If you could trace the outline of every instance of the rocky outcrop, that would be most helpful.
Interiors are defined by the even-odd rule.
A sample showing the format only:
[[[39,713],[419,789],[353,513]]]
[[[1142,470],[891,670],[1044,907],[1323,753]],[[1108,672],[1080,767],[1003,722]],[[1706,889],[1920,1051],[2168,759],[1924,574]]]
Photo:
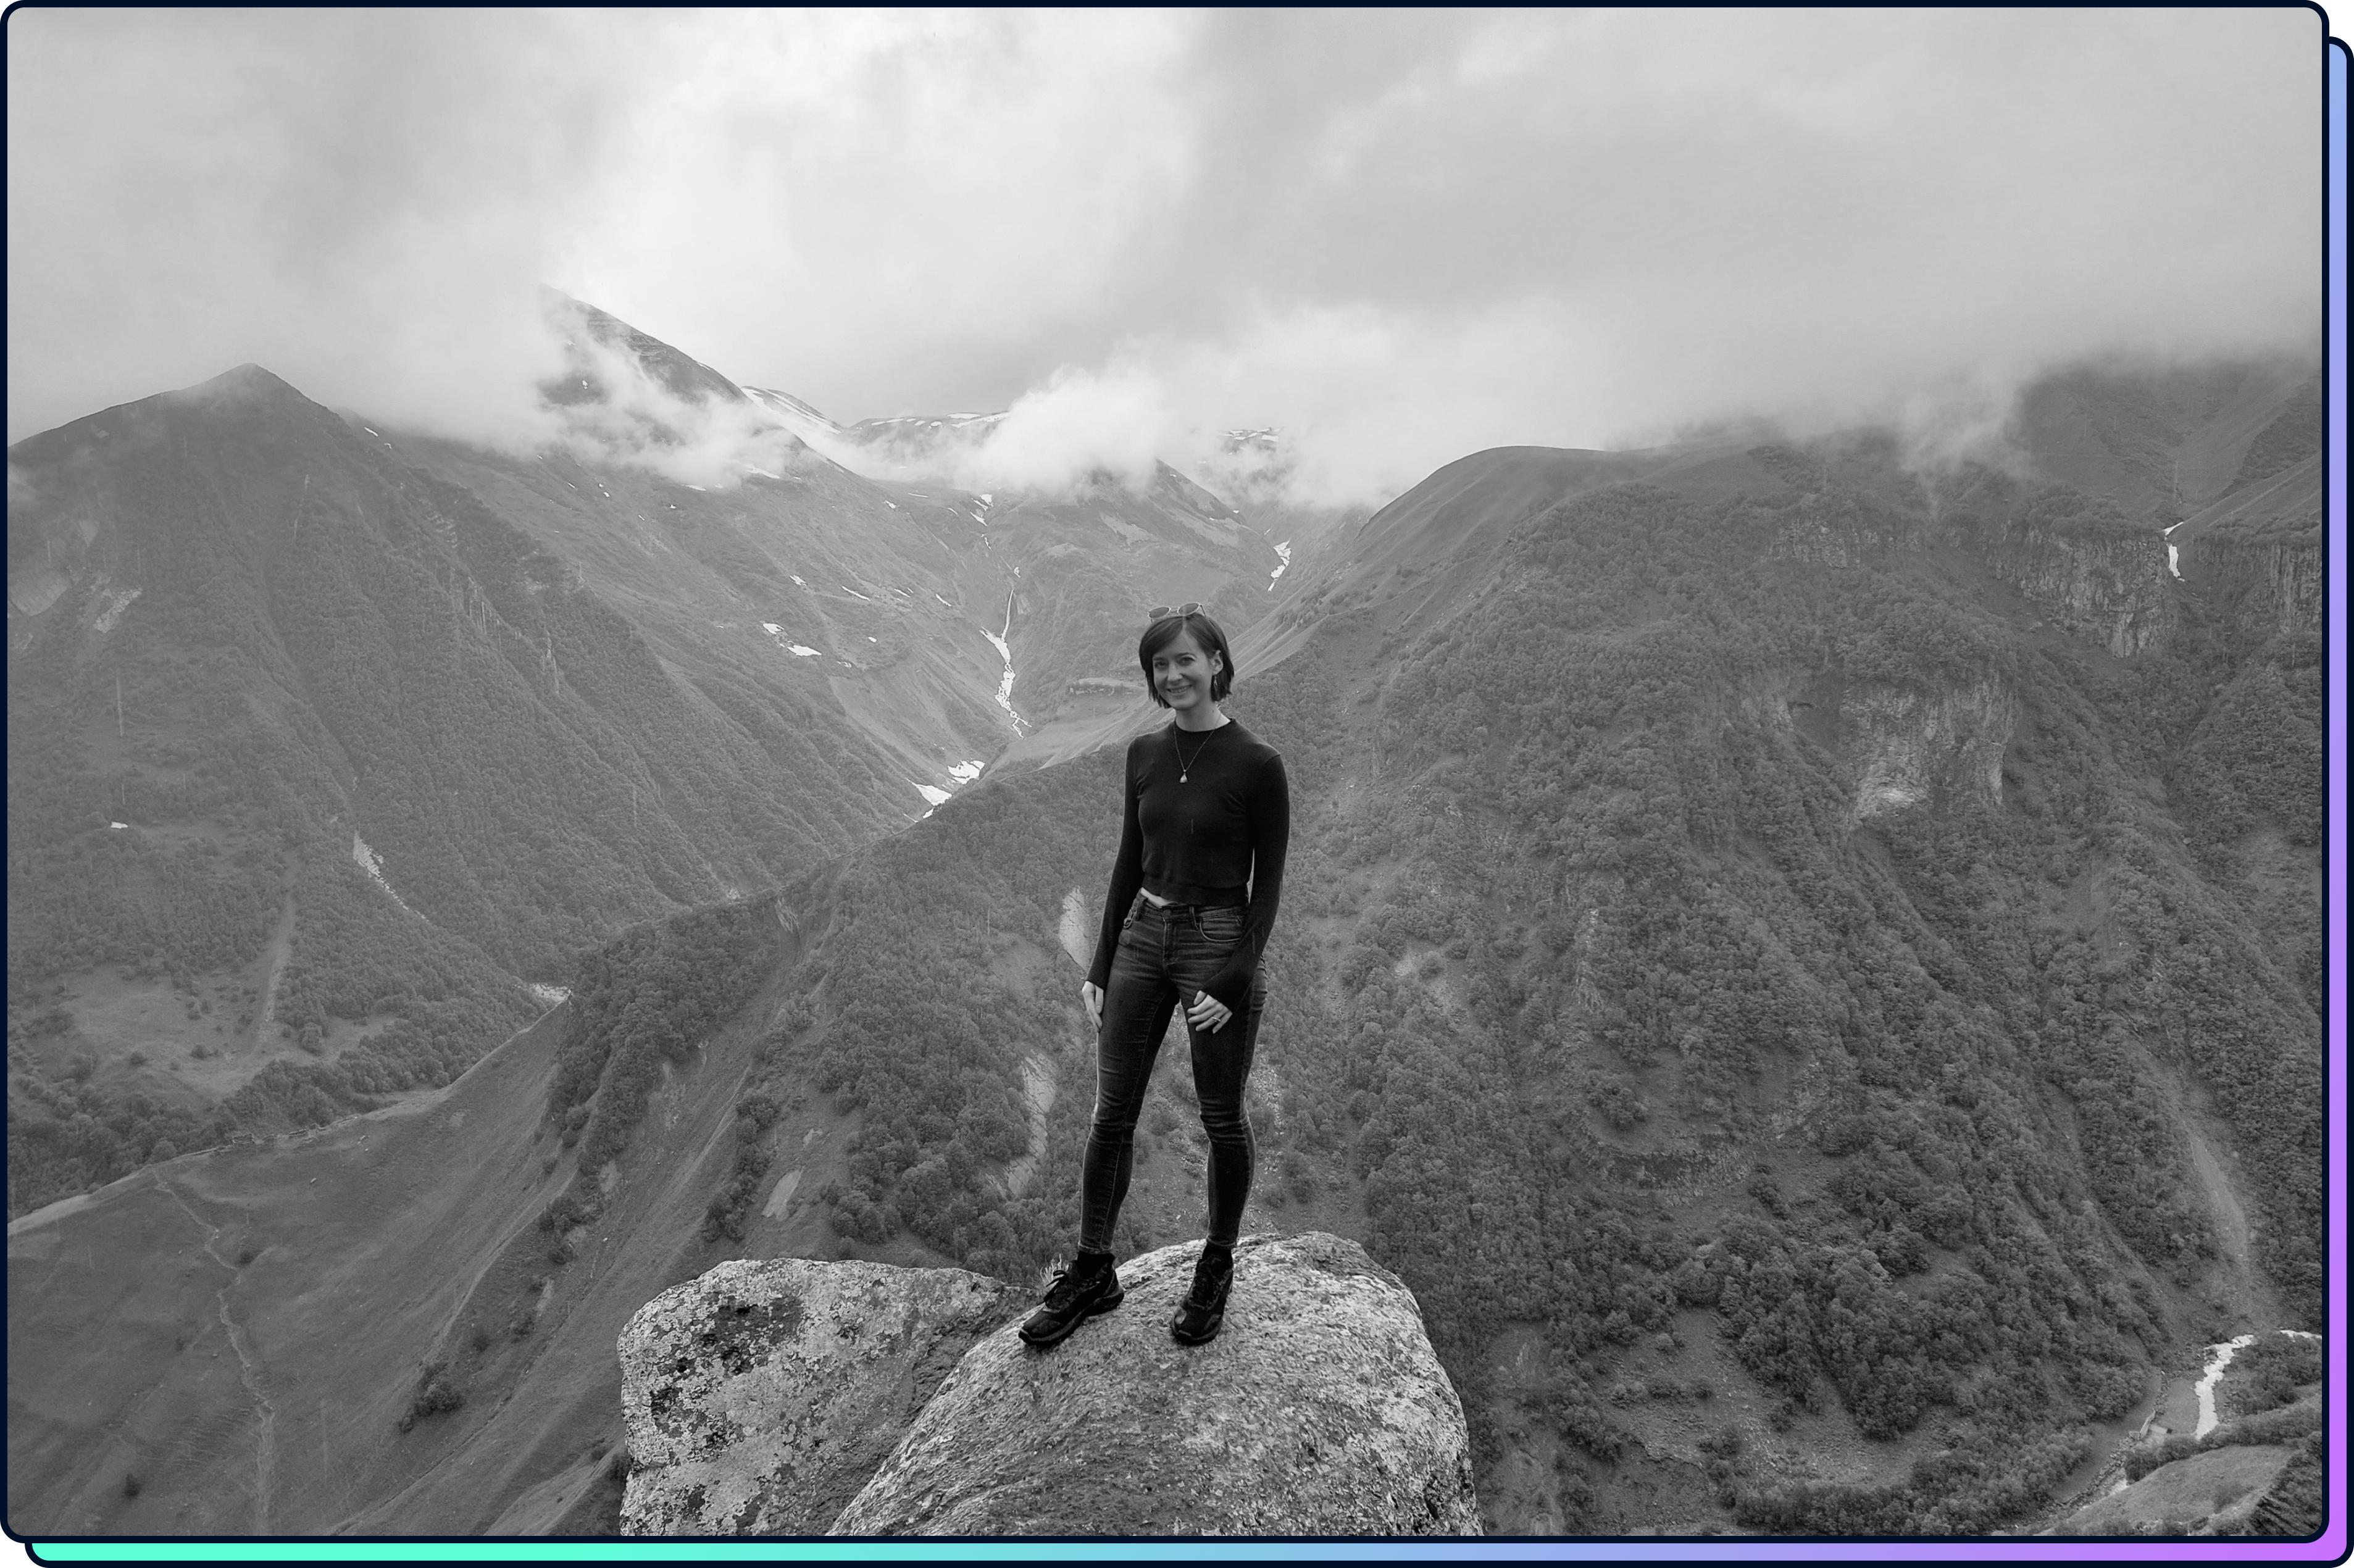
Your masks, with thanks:
[[[1808,493],[1783,515],[1768,550],[1769,556],[1844,567],[1861,565],[1890,551],[1918,549],[1926,542],[1921,519],[1848,492],[1821,493],[1808,483]],[[1798,486],[1802,482],[1787,471],[1777,475]]]
[[[1224,1332],[1207,1346],[1182,1348],[1165,1327],[1190,1282],[1194,1245],[1163,1248],[1121,1266],[1127,1301],[1049,1352],[1029,1350],[1010,1325],[975,1346],[829,1534],[1474,1535],[1479,1531],[1462,1407],[1427,1340],[1413,1295],[1352,1242],[1313,1234],[1243,1240]]]
[[[2118,658],[2135,657],[2163,640],[2179,622],[2181,608],[2166,532],[2153,516],[2126,510],[2108,497],[2054,483],[2021,484],[1983,471],[1932,503],[1938,520],[1933,532],[1941,543],[1972,558],[2040,609],[2052,625],[2070,638],[2105,647]]]
[[[2127,659],[2144,652],[2173,628],[2179,608],[2172,590],[2164,537],[2154,529],[2140,535],[2084,535],[2058,528],[2031,526],[1997,568],[2072,636],[2106,647],[2115,656]]]
[[[1952,547],[1972,556],[2040,608],[2068,636],[2105,647],[2120,659],[2137,655],[2166,637],[2181,613],[2166,535],[2150,519],[2128,514],[2105,498],[2048,483],[2014,497],[2006,482],[1976,496],[1931,497],[1929,513],[1885,486],[1872,493],[1837,481],[1811,457],[1761,447],[1750,452],[1803,494],[1779,513],[1767,556],[1849,568],[1895,555]]]
[[[1015,1322],[1033,1305],[1030,1292],[961,1271],[793,1259],[730,1262],[656,1298],[632,1317],[620,1341],[629,1446],[637,1464],[622,1502],[622,1531],[632,1534],[1462,1534],[1479,1532],[1463,1411],[1405,1287],[1351,1241],[1313,1234],[1243,1239],[1225,1330],[1206,1347],[1177,1346],[1166,1325],[1190,1282],[1196,1245],[1168,1247],[1121,1266],[1127,1300],[1047,1352],[1023,1344]]]
[[[2283,525],[2265,530],[2219,532],[2195,539],[2182,553],[2183,574],[2198,584],[2243,635],[2259,640],[2281,633],[2320,631],[2327,569],[2321,530],[2317,524],[2301,528]]]
[[[632,1315],[619,1341],[629,1447],[636,1462],[621,1506],[625,1534],[818,1533],[864,1485],[969,1347],[1031,1302],[1030,1292],[965,1271],[791,1259],[725,1262],[697,1279],[666,1291]]]
[[[1850,775],[1856,824],[1888,811],[1924,803],[1941,809],[2000,803],[2002,758],[2018,721],[2017,698],[2008,682],[1989,676],[1940,692],[1925,693],[1876,682],[1850,683],[1840,694],[1836,719],[1839,751]]]

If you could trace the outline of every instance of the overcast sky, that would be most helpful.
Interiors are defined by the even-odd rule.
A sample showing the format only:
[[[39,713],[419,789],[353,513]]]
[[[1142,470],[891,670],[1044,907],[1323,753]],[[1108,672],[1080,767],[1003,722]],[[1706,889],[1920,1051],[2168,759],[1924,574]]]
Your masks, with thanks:
[[[1174,450],[1222,426],[1282,427],[1323,492],[1375,497],[1462,453],[1495,444],[1619,445],[1714,418],[1981,418],[2036,368],[2086,355],[2318,351],[2321,28],[2313,12],[2286,9],[2137,12],[568,13],[17,11],[8,18],[9,439],[257,360],[323,402],[461,432],[512,431],[544,355],[530,291],[542,280],[610,310],[746,383],[784,387],[838,418],[1009,407],[1069,411],[1073,443],[1120,440]]]

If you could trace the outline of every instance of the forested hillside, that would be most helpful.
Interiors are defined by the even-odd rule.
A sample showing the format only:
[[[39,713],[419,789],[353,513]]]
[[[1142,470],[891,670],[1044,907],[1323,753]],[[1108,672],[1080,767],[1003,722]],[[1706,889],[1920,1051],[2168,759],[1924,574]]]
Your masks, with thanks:
[[[1895,1444],[1869,1485],[1809,1472],[1803,1440],[1733,1436],[1690,1456],[1702,1505],[1776,1531],[1981,1531],[2043,1499],[2086,1453],[2085,1424],[2120,1415],[2146,1393],[2152,1365],[2245,1318],[2317,1322],[2325,1208],[2316,927],[2282,917],[2275,872],[2309,855],[2320,812],[2318,639],[2310,626],[2252,639],[2214,597],[2170,588],[2158,524],[2073,487],[1969,472],[1927,492],[1872,446],[1750,454],[1787,482],[1715,500],[1632,483],[1581,495],[1526,519],[1442,623],[1399,637],[1384,622],[1405,595],[1326,616],[1296,655],[1238,685],[1233,711],[1284,749],[1299,798],[1260,1075],[1263,1175],[1252,1224],[1283,1224],[1287,1204],[1359,1203],[1366,1242],[1413,1285],[1498,1467],[1548,1455],[1547,1506],[1573,1530],[1631,1518],[1614,1484],[1659,1424],[1755,1389],[1767,1432],[1850,1433]],[[903,1231],[968,1266],[1018,1277],[1066,1247],[1089,1077],[1073,964],[1052,945],[1067,898],[1099,899],[1114,835],[1115,754],[1107,750],[975,791],[861,859],[833,927],[811,950],[810,1004],[777,1031],[764,1095],[805,1084],[862,1118],[832,1222],[843,1236],[875,1244]],[[1178,1197],[1140,1208],[1123,1246],[1167,1240],[1193,1201],[1180,1069],[1138,1183]],[[1058,1084],[1034,1184],[991,1179],[1021,1147],[1019,1085],[1044,1064]],[[1489,1351],[1503,1337],[1533,1347],[1538,1376],[1499,1377]]]

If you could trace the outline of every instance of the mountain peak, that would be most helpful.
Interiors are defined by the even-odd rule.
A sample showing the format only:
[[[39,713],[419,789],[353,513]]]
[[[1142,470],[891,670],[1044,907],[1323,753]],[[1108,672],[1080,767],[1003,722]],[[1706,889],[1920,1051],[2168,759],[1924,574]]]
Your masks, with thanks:
[[[257,407],[281,411],[317,407],[302,390],[258,363],[247,362],[193,386],[166,392],[146,401],[170,406],[195,406],[211,408]]]
[[[29,466],[62,461],[137,431],[152,431],[176,411],[188,410],[202,416],[229,412],[256,412],[286,416],[308,409],[333,418],[294,386],[259,364],[247,362],[201,382],[103,409],[25,438],[9,448],[11,462]]]
[[[565,339],[568,351],[567,374],[542,385],[542,393],[552,405],[562,406],[606,400],[608,394],[595,365],[590,346],[622,352],[667,392],[693,405],[749,403],[746,393],[726,376],[665,342],[610,313],[546,285],[540,286],[544,317]]]
[[[302,396],[291,384],[259,364],[248,361],[187,390],[200,392],[266,392]]]

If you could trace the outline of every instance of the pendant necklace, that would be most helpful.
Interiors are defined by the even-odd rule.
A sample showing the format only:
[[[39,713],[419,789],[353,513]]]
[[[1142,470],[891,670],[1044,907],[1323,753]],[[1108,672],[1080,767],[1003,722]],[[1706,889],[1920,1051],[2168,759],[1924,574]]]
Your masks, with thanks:
[[[1190,765],[1184,758],[1181,748],[1172,734],[1172,749],[1177,752],[1181,765],[1180,784],[1185,783],[1190,771]],[[1194,754],[1194,759],[1198,760],[1203,749],[1206,747],[1208,736],[1215,734],[1214,728],[1205,734],[1204,741],[1198,746]]]

